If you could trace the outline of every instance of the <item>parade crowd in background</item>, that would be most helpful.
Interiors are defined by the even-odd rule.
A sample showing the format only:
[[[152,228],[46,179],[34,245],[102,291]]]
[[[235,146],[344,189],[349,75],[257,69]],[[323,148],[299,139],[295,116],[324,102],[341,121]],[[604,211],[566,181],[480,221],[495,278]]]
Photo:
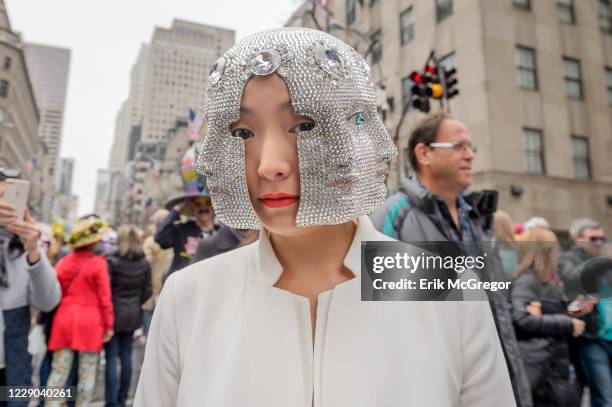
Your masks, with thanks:
[[[134,225],[110,225],[96,214],[84,216],[73,225],[36,223],[27,210],[24,219],[17,219],[14,208],[2,199],[6,176],[0,171],[0,312],[0,386],[77,386],[76,406],[89,405],[96,386],[104,386],[106,406],[126,406],[131,384],[133,343],[145,344],[155,304],[167,276],[193,263],[256,241],[260,231],[232,229],[217,222],[203,178],[186,182],[185,193],[173,199],[152,215],[145,231]],[[512,281],[510,293],[491,294],[489,300],[519,406],[580,406],[583,393],[588,389],[591,406],[612,406],[612,286],[610,282],[612,263],[604,229],[598,220],[588,219],[578,212],[569,232],[571,244],[561,243],[544,218],[534,217],[519,225],[489,199],[486,191],[468,191],[472,180],[471,166],[477,151],[464,125],[447,114],[435,113],[426,117],[412,131],[408,151],[414,174],[402,180],[399,190],[390,195],[383,206],[370,215],[377,229],[401,241],[450,241],[474,244],[462,246],[478,250],[479,243],[495,241],[500,262],[495,279]],[[96,383],[97,370],[104,367],[104,383]],[[61,402],[48,400],[39,405],[60,406]],[[425,158],[431,164],[424,168],[418,166]],[[216,374],[203,369],[202,374]],[[8,405],[28,405],[12,402]]]

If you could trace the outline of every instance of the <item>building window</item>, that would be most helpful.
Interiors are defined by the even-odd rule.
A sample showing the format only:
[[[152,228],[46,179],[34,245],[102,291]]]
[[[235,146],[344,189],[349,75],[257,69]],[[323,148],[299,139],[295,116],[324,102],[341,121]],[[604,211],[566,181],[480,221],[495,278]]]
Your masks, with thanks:
[[[545,170],[543,148],[542,131],[523,127],[524,150],[525,169],[527,173],[544,174]]]
[[[9,86],[9,82],[6,80],[0,80],[0,97],[6,97],[8,96]]]
[[[436,18],[438,23],[440,22],[451,15],[452,15],[453,9],[453,5],[452,0],[435,0],[436,4]]]
[[[356,0],[347,0],[347,7],[346,5],[347,13],[347,25],[348,25],[352,24],[355,20],[356,16]]]
[[[513,0],[513,5],[519,8],[527,10],[530,10],[531,8],[530,0]]]
[[[414,23],[413,10],[412,6],[400,13],[401,38],[401,44],[403,45],[409,43],[414,37]]]
[[[576,99],[582,99],[583,97],[582,91],[581,74],[580,62],[575,59],[565,57],[563,58],[564,68],[564,75],[566,94],[568,97]]]
[[[591,173],[590,152],[588,139],[585,137],[575,136],[571,136],[573,157],[575,175],[576,179],[586,180],[591,179]]]
[[[380,61],[382,57],[382,34],[381,30],[377,30],[371,37],[371,41],[372,65]]]
[[[535,50],[531,48],[521,46],[517,46],[516,51],[517,75],[517,80],[518,84],[521,88],[535,90],[537,89],[537,78],[536,61]]]
[[[606,68],[606,85],[607,89],[608,101],[609,106],[612,106],[612,68]]]
[[[6,71],[10,70],[12,61],[11,58],[12,57],[7,56],[4,58],[3,69]]]
[[[612,0],[598,0],[598,10],[599,26],[602,31],[609,34],[612,34]]]
[[[414,83],[410,78],[411,77],[405,76],[407,77],[402,78],[402,105],[406,104],[410,97]]]
[[[571,24],[575,24],[575,15],[574,0],[557,0],[556,5],[559,18],[562,23]]]

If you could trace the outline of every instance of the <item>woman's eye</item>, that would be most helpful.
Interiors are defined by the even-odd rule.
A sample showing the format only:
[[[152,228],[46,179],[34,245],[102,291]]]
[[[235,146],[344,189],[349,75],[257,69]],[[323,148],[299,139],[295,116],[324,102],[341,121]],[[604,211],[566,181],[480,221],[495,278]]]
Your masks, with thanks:
[[[231,135],[232,133],[232,136],[241,138],[245,140],[253,136],[254,134],[253,132],[247,129],[242,128],[239,128],[232,130]]]
[[[314,128],[315,124],[311,122],[302,122],[294,127],[292,130],[292,132],[304,132],[312,130]]]

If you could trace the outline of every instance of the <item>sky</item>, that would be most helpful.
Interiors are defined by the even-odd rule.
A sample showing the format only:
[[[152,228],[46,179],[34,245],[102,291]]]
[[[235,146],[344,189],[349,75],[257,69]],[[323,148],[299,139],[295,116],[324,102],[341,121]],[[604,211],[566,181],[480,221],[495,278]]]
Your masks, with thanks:
[[[141,44],[150,41],[155,26],[169,28],[174,18],[186,20],[235,30],[237,40],[258,31],[282,26],[301,2],[300,0],[38,0],[5,0],[12,29],[21,33],[23,41],[62,47],[71,49],[71,60],[60,158],[73,157],[75,161],[72,189],[73,193],[79,196],[79,215],[93,212],[94,204],[97,170],[107,166],[114,133],[116,115],[122,103],[128,96],[129,74],[132,65],[135,61]]]

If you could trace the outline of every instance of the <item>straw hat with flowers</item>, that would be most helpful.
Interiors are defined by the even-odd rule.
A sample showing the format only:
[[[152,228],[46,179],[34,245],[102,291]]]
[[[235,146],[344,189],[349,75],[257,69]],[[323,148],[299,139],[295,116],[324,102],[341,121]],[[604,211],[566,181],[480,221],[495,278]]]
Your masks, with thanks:
[[[105,220],[95,216],[90,216],[86,218],[78,220],[71,230],[69,237],[68,244],[75,250],[98,242],[105,236],[112,231]]]

